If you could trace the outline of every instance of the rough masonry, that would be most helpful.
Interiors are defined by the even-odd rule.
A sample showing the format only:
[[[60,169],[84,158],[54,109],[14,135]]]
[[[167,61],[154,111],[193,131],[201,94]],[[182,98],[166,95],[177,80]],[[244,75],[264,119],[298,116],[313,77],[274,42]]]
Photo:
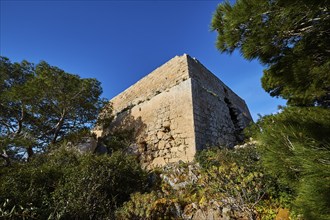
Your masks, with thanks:
[[[231,147],[243,139],[241,132],[252,120],[250,113],[244,101],[197,60],[185,54],[173,58],[112,99],[110,102],[112,106],[114,119],[107,131],[99,130],[95,132],[100,136],[117,129],[134,128],[134,148],[139,155],[141,163],[148,169],[168,163],[181,161],[192,161],[197,150],[210,146],[224,146]]]

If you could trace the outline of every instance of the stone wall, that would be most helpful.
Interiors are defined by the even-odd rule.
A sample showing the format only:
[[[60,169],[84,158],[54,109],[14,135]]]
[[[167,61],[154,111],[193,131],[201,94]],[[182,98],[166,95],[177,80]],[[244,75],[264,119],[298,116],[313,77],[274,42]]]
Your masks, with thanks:
[[[252,118],[246,105],[245,101],[238,96],[220,80],[197,60],[188,57],[188,67],[190,76],[192,79],[192,91],[194,114],[195,135],[196,141],[196,148],[201,149],[207,146],[219,146],[219,145],[232,147],[239,141],[243,140],[242,131],[252,120]]]
[[[112,99],[111,102],[113,105],[114,113],[116,114],[121,111],[126,110],[128,107],[137,105],[143,102],[150,101],[151,98],[169,89],[183,81],[187,80],[189,77],[187,66],[188,65],[187,60],[184,56],[176,56],[169,61],[146,76]]]
[[[187,59],[183,56],[179,57],[177,56],[142,79],[111,100],[114,111],[115,118],[110,129],[134,127],[138,130],[135,134],[136,143],[134,147],[136,148],[143,166],[149,169],[156,166],[160,166],[180,160],[187,161],[191,161],[195,154],[194,141],[193,111],[191,91],[191,80],[188,73],[188,67]]]
[[[251,119],[249,112],[243,100],[242,100],[201,64],[196,60],[187,55],[175,57],[115,97],[110,101],[113,107],[114,120],[111,125],[109,131],[95,131],[100,136],[117,129],[128,128],[135,128],[135,139],[133,148],[140,157],[141,164],[148,169],[181,160],[186,161],[192,161],[197,150],[209,145],[220,145],[232,146],[241,138],[239,132]]]

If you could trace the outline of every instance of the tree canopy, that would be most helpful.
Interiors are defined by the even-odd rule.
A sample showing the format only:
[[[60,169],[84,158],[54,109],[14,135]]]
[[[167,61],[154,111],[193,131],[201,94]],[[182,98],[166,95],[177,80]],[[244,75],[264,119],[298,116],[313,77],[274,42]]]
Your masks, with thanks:
[[[100,82],[92,78],[82,79],[77,75],[69,74],[57,67],[49,65],[44,60],[36,65],[27,61],[23,61],[20,63],[12,63],[7,57],[0,57],[1,84],[0,91],[0,146],[3,151],[1,156],[6,159],[8,164],[8,157],[22,157],[26,152],[29,158],[36,151],[44,150],[47,145],[54,144],[64,138],[67,134],[78,131],[85,128],[90,128],[95,122],[100,111],[104,104],[104,101],[100,96],[102,92]]]
[[[290,1],[282,0],[237,0],[233,6],[228,2],[219,5],[213,17],[211,26],[213,30],[218,32],[216,47],[222,52],[232,53],[237,48],[247,60],[258,59],[265,67],[264,74],[262,78],[262,86],[271,96],[282,97],[288,100],[288,104],[302,106],[312,106],[316,105],[325,106],[330,106],[330,62],[329,58],[330,54],[330,23],[329,0],[294,0]]]
[[[329,167],[330,163],[329,159],[330,151],[329,143],[330,89],[330,16],[328,0],[294,0],[290,1],[280,0],[238,0],[232,5],[228,2],[220,4],[217,8],[212,21],[212,29],[218,32],[216,46],[222,52],[231,53],[237,49],[247,60],[258,59],[265,67],[261,82],[264,89],[272,96],[285,98],[288,102],[288,107],[282,108],[280,113],[263,117],[251,128],[253,137],[257,142],[257,148],[267,172],[278,179],[292,191],[291,208],[304,215],[304,219],[329,219],[330,215],[329,207],[330,203]]]
[[[316,107],[292,107],[288,108],[284,108],[280,114],[265,116],[259,120],[255,126],[257,131],[253,136],[258,142],[258,152],[260,153],[263,164],[268,173],[275,177],[282,183],[292,190],[295,197],[291,201],[293,206],[297,209],[299,213],[303,213],[305,219],[329,219],[330,215],[330,211],[328,207],[330,207],[330,169],[330,116],[328,108]]]

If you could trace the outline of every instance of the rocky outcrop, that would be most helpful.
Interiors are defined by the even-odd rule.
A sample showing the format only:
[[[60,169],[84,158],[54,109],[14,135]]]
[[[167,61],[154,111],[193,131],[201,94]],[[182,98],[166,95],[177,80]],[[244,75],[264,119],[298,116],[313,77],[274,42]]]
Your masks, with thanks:
[[[173,209],[175,210],[173,215],[180,219],[189,220],[230,220],[234,219],[239,220],[245,220],[256,219],[255,214],[252,210],[247,207],[236,205],[239,203],[233,198],[207,198],[203,202],[203,198],[198,202],[194,202],[186,205],[182,207],[177,204],[176,207],[181,207],[178,209]],[[161,169],[162,172],[161,177],[164,182],[170,186],[169,192],[163,189],[165,194],[171,195],[178,195],[187,194],[186,187],[189,186],[193,186],[196,188],[203,187],[200,182],[201,174],[201,170],[200,166],[196,163],[184,164],[177,163],[175,164],[167,165]]]

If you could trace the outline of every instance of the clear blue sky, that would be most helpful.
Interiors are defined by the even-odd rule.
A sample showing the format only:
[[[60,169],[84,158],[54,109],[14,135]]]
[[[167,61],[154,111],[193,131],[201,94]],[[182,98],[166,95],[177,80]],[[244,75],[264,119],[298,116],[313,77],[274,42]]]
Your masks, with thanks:
[[[216,33],[210,32],[210,23],[212,15],[220,1],[113,1],[109,0],[97,1],[90,0],[78,1],[74,0],[64,1],[29,1],[1,0],[0,29],[0,54],[16,62],[25,59],[36,64],[43,59],[50,64],[59,67],[67,72],[77,74],[85,78],[95,78],[102,82],[103,96],[110,99],[176,55],[188,54],[195,57],[217,76],[235,92],[245,100],[254,119],[258,118],[257,114],[269,114],[277,111],[277,106],[285,104],[284,100],[272,98],[261,88],[260,79],[263,67],[256,61],[249,62],[243,59],[237,51],[231,55],[219,53],[215,47]]]

